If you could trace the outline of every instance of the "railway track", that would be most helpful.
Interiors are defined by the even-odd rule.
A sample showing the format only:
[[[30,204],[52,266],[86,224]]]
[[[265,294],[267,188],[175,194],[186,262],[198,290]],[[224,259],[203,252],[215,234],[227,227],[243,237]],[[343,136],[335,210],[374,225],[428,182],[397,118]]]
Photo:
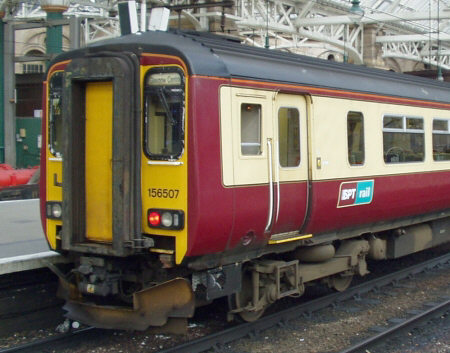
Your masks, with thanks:
[[[32,353],[57,351],[60,349],[66,349],[77,345],[87,339],[95,339],[102,330],[89,327],[78,330],[71,331],[67,333],[58,334],[53,336],[16,346],[0,350],[1,353]]]
[[[253,323],[242,324],[228,329],[179,346],[160,351],[159,353],[203,352],[212,349],[215,351],[222,351],[227,344],[247,336],[257,335],[258,333],[276,326],[281,326],[288,325],[289,321],[302,316],[309,317],[315,312],[331,305],[335,305],[346,300],[357,297],[374,290],[378,290],[381,288],[420,273],[426,270],[431,270],[437,267],[450,265],[450,253],[439,257],[407,268],[372,280],[350,288],[344,292],[331,294],[287,309],[271,315],[264,317]]]
[[[46,283],[57,282],[57,278],[53,273],[46,268],[41,268],[39,269],[12,273],[0,275],[0,294],[9,291],[19,290],[25,287]],[[2,313],[0,310],[0,314]]]
[[[347,300],[360,297],[367,292],[379,290],[390,284],[395,284],[402,280],[425,271],[450,266],[450,253],[439,257],[363,283],[350,288],[342,293],[335,293],[318,298],[264,317],[253,323],[246,323],[234,326],[218,332],[182,344],[171,348],[161,350],[160,353],[192,352],[202,352],[210,350],[219,351],[226,350],[226,345],[243,337],[257,335],[261,332],[273,327],[289,325],[289,321],[303,316],[310,317],[317,311],[331,305],[335,306]],[[99,336],[108,337],[112,331],[99,330],[91,328],[86,328],[82,330],[77,330],[64,334],[6,349],[0,350],[0,353],[23,352],[47,352],[52,350],[59,351],[86,341],[98,339]],[[432,314],[432,309],[427,309],[425,314],[418,314],[399,324],[391,327],[384,332],[356,344],[342,352],[357,352],[361,350],[364,344],[374,344],[379,339],[383,338],[408,325],[412,325],[421,318]],[[442,305],[440,310],[448,310],[448,297],[446,303]]]
[[[411,317],[407,318],[392,326],[385,329],[381,332],[351,346],[339,352],[340,353],[350,353],[367,352],[367,349],[382,344],[387,339],[393,336],[399,335],[403,332],[408,331],[432,319],[448,313],[450,312],[450,299],[446,298],[442,302],[434,303],[429,303],[430,308],[422,311],[413,313]]]
[[[46,270],[37,270],[5,275],[0,277],[0,336],[6,336],[19,330],[33,329],[41,326],[42,317],[46,317],[47,324],[51,325],[61,321],[62,313],[61,307],[63,302],[55,297],[57,282],[56,278],[53,274]]]

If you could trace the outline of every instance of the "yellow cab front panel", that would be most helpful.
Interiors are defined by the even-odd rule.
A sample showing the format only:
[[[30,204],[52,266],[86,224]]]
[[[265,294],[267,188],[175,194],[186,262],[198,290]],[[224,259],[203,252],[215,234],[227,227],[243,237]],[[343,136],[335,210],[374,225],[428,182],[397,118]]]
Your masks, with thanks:
[[[187,227],[188,181],[187,124],[188,80],[186,68],[182,61],[175,57],[143,54],[141,61],[141,85],[143,89],[143,95],[144,143],[141,160],[142,183],[142,227],[143,233],[150,236],[155,242],[155,246],[149,251],[161,254],[161,258],[171,263],[181,263],[187,250]]]
[[[43,120],[43,145],[48,147],[43,149],[41,159],[45,158],[46,173],[41,172],[41,176],[45,176],[45,202],[42,206],[45,216],[44,227],[46,235],[50,248],[56,250],[60,246],[62,221],[61,222],[62,200],[62,151],[63,139],[62,134],[63,130],[62,123],[62,98],[63,78],[64,66],[68,63],[64,62],[54,66],[48,72],[47,79],[44,83],[45,95],[45,100]]]

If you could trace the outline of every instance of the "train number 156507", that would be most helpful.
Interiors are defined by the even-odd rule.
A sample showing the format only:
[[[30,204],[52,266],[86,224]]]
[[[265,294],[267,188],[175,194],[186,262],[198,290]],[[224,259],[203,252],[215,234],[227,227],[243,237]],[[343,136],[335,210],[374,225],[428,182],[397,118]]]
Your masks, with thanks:
[[[167,198],[174,199],[178,198],[179,193],[179,189],[172,189],[154,188],[150,188],[148,189],[149,195],[149,197],[154,198]]]

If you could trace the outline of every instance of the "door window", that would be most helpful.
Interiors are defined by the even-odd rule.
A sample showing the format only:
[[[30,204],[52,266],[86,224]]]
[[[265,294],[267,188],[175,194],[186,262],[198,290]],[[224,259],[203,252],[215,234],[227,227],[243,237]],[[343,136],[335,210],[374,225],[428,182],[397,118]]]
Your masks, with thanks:
[[[291,108],[281,107],[278,112],[278,123],[279,145],[279,161],[281,167],[297,167],[300,163],[300,130],[299,111],[295,108]]]

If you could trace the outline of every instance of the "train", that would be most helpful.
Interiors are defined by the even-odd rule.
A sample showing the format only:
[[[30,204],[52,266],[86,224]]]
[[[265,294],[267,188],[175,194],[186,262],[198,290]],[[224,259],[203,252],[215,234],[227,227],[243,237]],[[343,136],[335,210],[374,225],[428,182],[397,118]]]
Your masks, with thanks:
[[[223,297],[229,302],[227,319],[257,320],[269,305],[284,297],[302,295],[306,287],[320,282],[340,292],[348,288],[353,277],[368,274],[368,260],[393,259],[447,243],[450,239],[450,88],[449,83],[240,44],[236,38],[208,33],[175,30],[136,33],[94,43],[88,47],[60,54],[49,65],[44,84],[42,141],[40,195],[41,220],[49,247],[72,261],[70,269],[51,268],[59,277],[59,294],[64,300],[68,318],[95,327],[140,331],[193,317],[196,308]]]

